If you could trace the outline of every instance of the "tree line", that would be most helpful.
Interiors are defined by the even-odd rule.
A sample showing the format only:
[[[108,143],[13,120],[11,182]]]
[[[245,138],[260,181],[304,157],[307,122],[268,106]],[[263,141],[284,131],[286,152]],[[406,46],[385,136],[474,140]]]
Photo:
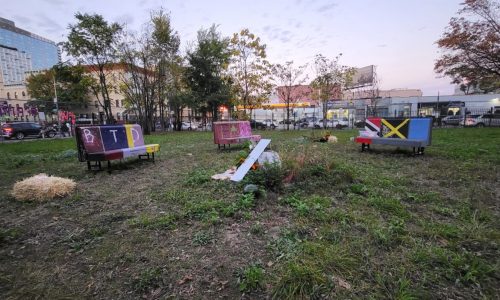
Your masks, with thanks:
[[[283,86],[287,92],[277,94],[287,105],[287,118],[289,118],[291,105],[298,97],[289,92],[292,88],[305,82],[304,66],[294,66],[293,61],[281,64],[272,64],[267,60],[265,43],[248,29],[243,29],[229,37],[223,36],[215,25],[198,31],[196,42],[183,56],[180,52],[180,36],[172,27],[169,13],[161,10],[152,12],[149,19],[140,32],[127,32],[122,24],[107,22],[103,16],[97,14],[75,13],[76,22],[68,26],[69,33],[66,41],[61,44],[70,61],[55,66],[50,70],[31,76],[27,81],[28,91],[32,97],[44,103],[47,111],[53,109],[54,86],[61,104],[88,104],[91,98],[104,114],[106,122],[114,122],[112,92],[123,95],[125,105],[137,118],[146,135],[155,129],[155,121],[160,120],[163,125],[169,117],[173,117],[175,129],[180,130],[183,110],[188,107],[206,120],[217,121],[220,117],[219,109],[223,106],[231,111],[235,118],[248,118],[252,109],[267,101],[275,86]],[[342,87],[352,74],[351,69],[340,65],[334,59],[329,66],[328,59],[321,56],[323,65],[316,81],[318,87],[323,89],[322,100],[337,96],[333,93]],[[231,110],[239,104],[246,110],[237,112]],[[331,78],[324,75],[328,72],[337,74]],[[123,72],[112,72],[118,68]]]
[[[281,64],[273,64],[267,60],[266,44],[248,29],[243,29],[229,37],[223,36],[215,25],[198,31],[197,39],[185,54],[180,53],[180,35],[172,28],[170,15],[163,10],[151,12],[149,20],[139,32],[128,32],[123,25],[106,21],[102,15],[75,13],[76,22],[68,26],[69,34],[61,46],[71,60],[28,78],[27,88],[32,97],[45,104],[47,110],[52,109],[55,86],[60,103],[88,104],[91,98],[104,114],[106,122],[114,122],[112,93],[121,95],[128,110],[134,114],[146,134],[155,130],[155,121],[160,121],[163,126],[169,118],[173,117],[175,129],[180,130],[184,109],[189,108],[204,120],[218,121],[220,107],[227,107],[235,118],[249,118],[248,112],[268,100],[275,86],[277,95],[286,106],[286,116],[289,121],[292,104],[302,97],[295,87],[304,84],[308,79],[305,72],[307,65],[295,66],[292,60]],[[452,19],[443,36],[437,43],[444,53],[435,65],[435,71],[452,78],[453,83],[461,84],[464,90],[477,85],[486,92],[500,89],[500,45],[498,17],[500,4],[492,0],[465,0],[458,15],[473,14],[472,20],[461,17]],[[327,100],[341,99],[343,91],[351,85],[354,69],[340,63],[341,54],[331,58],[318,54],[311,64],[314,78],[308,83],[312,91],[310,96],[322,103],[325,122]],[[230,111],[237,105],[244,106],[244,111]],[[119,67],[123,72],[111,72]]]

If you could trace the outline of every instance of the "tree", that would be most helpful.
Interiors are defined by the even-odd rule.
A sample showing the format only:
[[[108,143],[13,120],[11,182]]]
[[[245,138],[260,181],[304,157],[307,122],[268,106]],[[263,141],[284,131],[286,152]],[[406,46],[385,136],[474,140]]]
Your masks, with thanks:
[[[325,129],[327,125],[327,105],[328,101],[336,98],[339,99],[342,95],[343,90],[349,85],[352,80],[354,69],[340,64],[339,60],[342,54],[340,54],[333,59],[329,59],[320,54],[315,56],[314,68],[316,76],[311,85],[313,89],[313,97],[317,99],[322,103],[323,113],[323,125]]]
[[[160,56],[160,58],[157,69],[160,74],[160,80],[158,96],[158,106],[162,125],[165,125],[165,115],[168,113],[167,108],[167,97],[169,90],[173,88],[174,79],[175,80],[172,69],[176,67],[180,58],[178,53],[180,45],[180,38],[177,32],[174,32],[170,21],[170,16],[161,9],[152,13],[151,23],[152,22],[154,29],[152,35],[156,47]]]
[[[59,107],[64,108],[68,108],[74,105],[85,105],[90,101],[91,87],[95,84],[95,80],[86,74],[82,66],[72,66],[64,64],[57,64],[49,70],[31,76],[27,78],[27,88],[28,92],[33,99],[38,99],[30,102],[40,107],[44,107],[44,112],[51,112],[54,108],[54,103],[53,99],[55,98],[54,85],[56,86]]]
[[[126,99],[135,111],[145,134],[148,134],[155,129],[155,114],[159,107],[164,107],[164,100],[168,89],[167,85],[172,77],[169,68],[172,63],[176,58],[180,43],[179,35],[171,28],[169,15],[160,10],[152,13],[150,22],[146,24],[141,35],[137,37],[131,34],[130,39],[120,45],[121,56],[127,67],[127,71],[122,78],[122,85],[121,90],[126,95]],[[162,122],[163,120],[163,109],[162,111]]]
[[[238,33],[234,33],[230,44],[232,51],[232,56],[230,70],[234,86],[234,92],[238,99],[235,103],[244,105],[245,110],[256,106],[267,100],[272,90],[272,85],[270,79],[270,66],[266,59],[266,45],[260,43],[260,38],[256,36],[247,29],[243,29]]]
[[[94,93],[98,101],[99,105],[103,108],[107,121],[113,122],[114,118],[112,113],[109,92],[112,88],[108,82],[107,77],[107,71],[110,70],[110,65],[117,62],[117,51],[116,47],[120,39],[122,31],[122,27],[116,23],[108,24],[101,15],[93,15],[77,13],[74,15],[78,22],[76,24],[67,26],[70,31],[68,37],[68,41],[62,44],[66,52],[76,59],[80,64],[84,64],[93,75],[98,78],[98,83],[93,88]]]
[[[175,120],[174,129],[180,131],[182,128],[182,117],[183,109],[189,106],[193,106],[193,97],[189,88],[187,84],[186,73],[187,73],[186,68],[183,64],[183,60],[179,57],[171,66],[170,71],[171,69],[173,81],[170,88],[168,93],[169,103],[170,110],[173,111]]]
[[[289,130],[290,108],[290,104],[295,102],[303,96],[305,96],[297,92],[297,85],[304,83],[307,78],[302,76],[304,72],[307,65],[303,65],[296,68],[293,65],[293,61],[288,61],[283,65],[277,64],[272,67],[272,71],[275,80],[278,86],[277,89],[277,94],[281,101],[285,102],[286,106],[287,118],[287,130]]]
[[[196,107],[204,113],[210,112],[212,116],[212,121],[218,120],[218,110],[220,105],[228,105],[230,100],[231,93],[230,88],[231,81],[226,75],[226,71],[230,60],[229,39],[221,37],[217,30],[216,26],[212,24],[212,27],[206,30],[202,30],[198,31],[198,43],[195,49],[187,53],[187,59],[189,64],[186,71],[187,83],[195,98]]]
[[[478,88],[486,92],[494,91],[500,89],[500,3],[493,0],[465,0],[458,14],[463,17],[453,17],[450,21],[443,36],[437,42],[438,46],[443,50],[444,54],[435,63],[435,72],[448,76],[452,78],[452,83],[460,84],[463,91],[467,93],[470,88]],[[470,16],[470,19],[465,19],[464,15]]]

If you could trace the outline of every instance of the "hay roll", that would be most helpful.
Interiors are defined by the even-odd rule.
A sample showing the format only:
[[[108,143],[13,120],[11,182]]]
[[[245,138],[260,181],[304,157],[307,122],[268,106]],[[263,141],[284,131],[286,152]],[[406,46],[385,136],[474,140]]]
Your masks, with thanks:
[[[15,183],[11,193],[13,197],[20,201],[42,201],[66,196],[72,193],[76,186],[76,184],[73,180],[59,177],[49,176],[43,173],[25,179],[19,182]]]

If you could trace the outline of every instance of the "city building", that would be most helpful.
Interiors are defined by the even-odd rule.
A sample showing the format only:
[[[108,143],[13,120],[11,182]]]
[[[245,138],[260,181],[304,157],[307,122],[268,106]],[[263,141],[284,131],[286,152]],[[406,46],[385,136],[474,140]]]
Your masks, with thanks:
[[[24,52],[19,51],[15,48],[7,47],[0,44],[0,58],[1,82],[4,86],[23,85],[25,84],[25,74],[32,70],[31,56]]]
[[[119,121],[128,119],[131,110],[127,110],[124,99],[125,97],[120,91],[120,86],[125,78],[128,78],[127,69],[126,65],[122,64],[111,64],[105,68],[106,82],[108,86],[111,110],[115,119]],[[90,94],[90,101],[87,105],[77,106],[72,106],[71,111],[80,119],[86,119],[101,123],[105,120],[105,114],[102,107],[103,104],[101,95],[96,96],[95,94]],[[99,74],[97,71],[97,66],[89,65],[84,66],[86,73],[94,77],[97,82],[99,81]]]
[[[45,70],[49,69],[60,61],[60,54],[57,46],[54,42],[40,36],[17,27],[13,21],[2,18],[0,18],[0,121],[5,120],[35,120],[38,116],[37,108],[29,106],[30,97],[27,92],[26,85],[26,77],[33,72]]]
[[[32,70],[35,71],[49,69],[60,61],[59,58],[59,52],[56,43],[40,36],[22,29],[16,27],[14,22],[0,17],[0,45],[7,47],[14,48],[18,51],[23,52],[30,56],[32,65]]]

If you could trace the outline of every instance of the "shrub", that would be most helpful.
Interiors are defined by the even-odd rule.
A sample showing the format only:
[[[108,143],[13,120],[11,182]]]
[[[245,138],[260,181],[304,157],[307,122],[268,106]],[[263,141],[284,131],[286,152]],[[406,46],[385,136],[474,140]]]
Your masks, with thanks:
[[[238,283],[240,291],[244,292],[248,292],[254,290],[262,289],[264,286],[263,281],[264,283],[264,269],[258,264],[253,264],[249,266],[238,272],[237,276],[238,278]]]

